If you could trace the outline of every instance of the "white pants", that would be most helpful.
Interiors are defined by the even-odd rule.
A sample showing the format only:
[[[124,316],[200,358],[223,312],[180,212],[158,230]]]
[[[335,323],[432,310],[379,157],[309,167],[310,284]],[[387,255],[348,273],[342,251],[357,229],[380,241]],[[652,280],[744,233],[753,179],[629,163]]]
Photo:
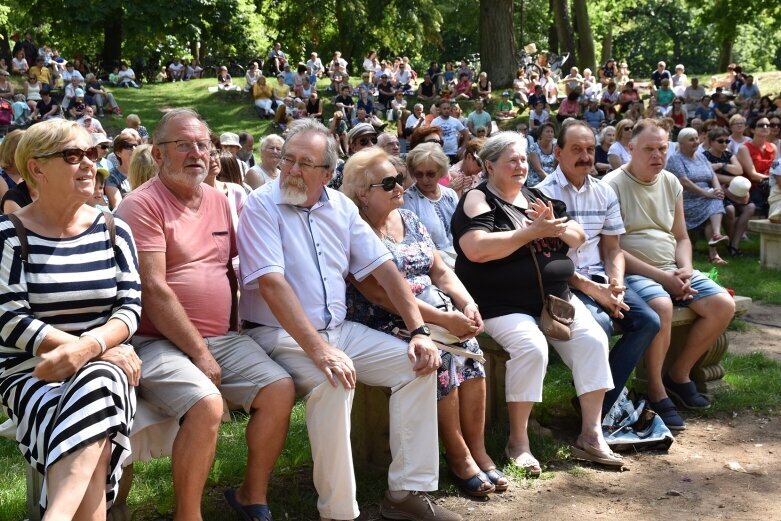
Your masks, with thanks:
[[[392,392],[389,405],[391,462],[388,479],[389,490],[433,491],[437,489],[439,461],[437,427],[436,382],[435,372],[417,379],[407,354],[408,343],[356,323],[344,322],[340,327],[319,333],[329,344],[343,351],[352,359],[359,381],[368,385],[389,387]],[[284,329],[262,326],[245,332],[250,336],[280,365],[293,377],[298,395],[306,398],[308,427],[313,459],[313,480],[319,496],[318,509],[322,518],[353,519],[359,516],[350,439],[350,415],[354,393],[340,385],[333,387],[309,357]]]
[[[579,299],[572,297],[569,302],[575,307],[575,320],[571,327],[571,339],[567,341],[547,339],[540,330],[534,317],[518,313],[484,320],[486,332],[509,353],[510,359],[506,364],[506,402],[542,402],[543,381],[548,361],[548,341],[554,347],[568,367],[572,370],[577,396],[593,391],[613,389],[613,383],[608,361],[608,341],[606,335],[588,310]]]
[[[265,111],[266,113],[273,114],[272,105],[272,99],[256,99],[254,102],[255,106]]]

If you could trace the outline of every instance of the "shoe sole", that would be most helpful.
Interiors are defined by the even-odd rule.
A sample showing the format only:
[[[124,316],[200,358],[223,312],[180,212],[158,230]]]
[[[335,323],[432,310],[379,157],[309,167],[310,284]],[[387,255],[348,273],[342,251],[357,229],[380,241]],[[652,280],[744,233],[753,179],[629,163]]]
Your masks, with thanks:
[[[590,453],[585,450],[580,448],[573,444],[570,448],[572,454],[575,459],[577,459],[615,468],[626,467],[626,462],[622,461],[615,461],[607,458],[603,458]]]

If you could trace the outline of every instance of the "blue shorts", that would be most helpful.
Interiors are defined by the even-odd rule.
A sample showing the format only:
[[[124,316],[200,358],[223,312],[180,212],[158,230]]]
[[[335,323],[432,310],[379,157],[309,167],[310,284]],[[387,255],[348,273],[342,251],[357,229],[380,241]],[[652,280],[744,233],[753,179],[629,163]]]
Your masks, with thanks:
[[[647,303],[656,298],[663,297],[670,298],[669,294],[661,284],[649,278],[638,275],[628,275],[624,277],[626,285],[634,291]],[[673,300],[673,303],[678,306],[686,306],[701,299],[720,293],[726,293],[726,290],[717,284],[697,270],[693,270],[691,281],[691,285],[697,292],[692,299],[684,301]]]

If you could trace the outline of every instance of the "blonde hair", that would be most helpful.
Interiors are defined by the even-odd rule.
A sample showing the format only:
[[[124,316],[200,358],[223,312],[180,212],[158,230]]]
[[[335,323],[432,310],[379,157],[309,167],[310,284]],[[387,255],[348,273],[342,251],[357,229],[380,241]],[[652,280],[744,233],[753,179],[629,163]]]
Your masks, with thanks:
[[[25,131],[16,148],[14,159],[20,174],[30,188],[37,188],[37,184],[28,169],[28,160],[58,152],[69,142],[83,135],[86,142],[91,143],[90,134],[77,122],[57,118],[38,123]]]
[[[423,142],[418,145],[408,153],[406,163],[411,176],[419,166],[427,162],[433,163],[438,169],[438,178],[442,178],[447,173],[449,166],[449,160],[442,148],[439,144],[430,142]]]
[[[17,129],[8,133],[0,145],[0,166],[4,169],[8,169],[15,166],[15,161],[14,157],[18,144],[22,137],[25,131]]]
[[[359,151],[350,157],[345,164],[343,172],[343,182],[339,190],[352,200],[358,207],[362,206],[359,197],[365,193],[374,180],[374,166],[390,159],[386,151],[378,147],[370,147]]]
[[[151,153],[152,145],[148,144],[137,146],[131,156],[129,164],[128,178],[133,190],[137,188],[153,177],[158,176],[159,168]]]
[[[130,114],[126,117],[126,121],[129,126],[131,126],[140,125],[141,123],[140,117],[136,114]]]

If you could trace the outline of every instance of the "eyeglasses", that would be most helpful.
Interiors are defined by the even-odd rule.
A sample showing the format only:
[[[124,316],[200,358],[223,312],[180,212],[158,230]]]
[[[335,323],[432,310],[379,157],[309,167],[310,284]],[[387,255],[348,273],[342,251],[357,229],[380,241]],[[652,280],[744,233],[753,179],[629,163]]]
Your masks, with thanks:
[[[424,177],[431,179],[439,177],[439,173],[434,171],[415,171],[417,172],[413,172],[413,176],[417,179],[420,179]]]
[[[158,146],[174,143],[176,151],[182,153],[188,153],[195,147],[197,153],[201,154],[211,150],[212,144],[210,140],[195,141],[183,140],[172,140],[163,142],[157,143]]]
[[[715,139],[713,141],[719,144],[724,144],[728,143],[728,139]]]
[[[378,139],[376,135],[372,135],[374,136],[367,136],[359,138],[357,141],[358,144],[363,147],[371,145],[377,144]]]
[[[770,124],[768,123],[762,123],[760,124],[756,124],[756,128],[770,128]]]
[[[303,174],[307,174],[312,173],[315,169],[320,168],[325,168],[330,165],[324,164],[317,165],[305,160],[298,160],[292,157],[287,156],[283,156],[280,161],[280,165],[284,168],[291,169],[296,163]]]
[[[79,164],[85,156],[91,161],[98,161],[98,152],[96,147],[91,147],[90,149],[84,150],[77,148],[67,148],[61,151],[51,153],[40,156],[36,156],[35,159],[42,159],[60,156],[66,163],[74,165]]]
[[[209,155],[212,158],[216,158],[220,156],[220,150],[214,148],[210,150]]]
[[[424,142],[426,143],[435,143],[441,146],[443,146],[443,141],[439,139],[429,139]]]
[[[370,187],[382,187],[383,190],[387,192],[393,191],[395,189],[396,185],[403,186],[404,176],[403,174],[399,174],[396,176],[389,176],[382,179],[380,183],[370,184]]]

